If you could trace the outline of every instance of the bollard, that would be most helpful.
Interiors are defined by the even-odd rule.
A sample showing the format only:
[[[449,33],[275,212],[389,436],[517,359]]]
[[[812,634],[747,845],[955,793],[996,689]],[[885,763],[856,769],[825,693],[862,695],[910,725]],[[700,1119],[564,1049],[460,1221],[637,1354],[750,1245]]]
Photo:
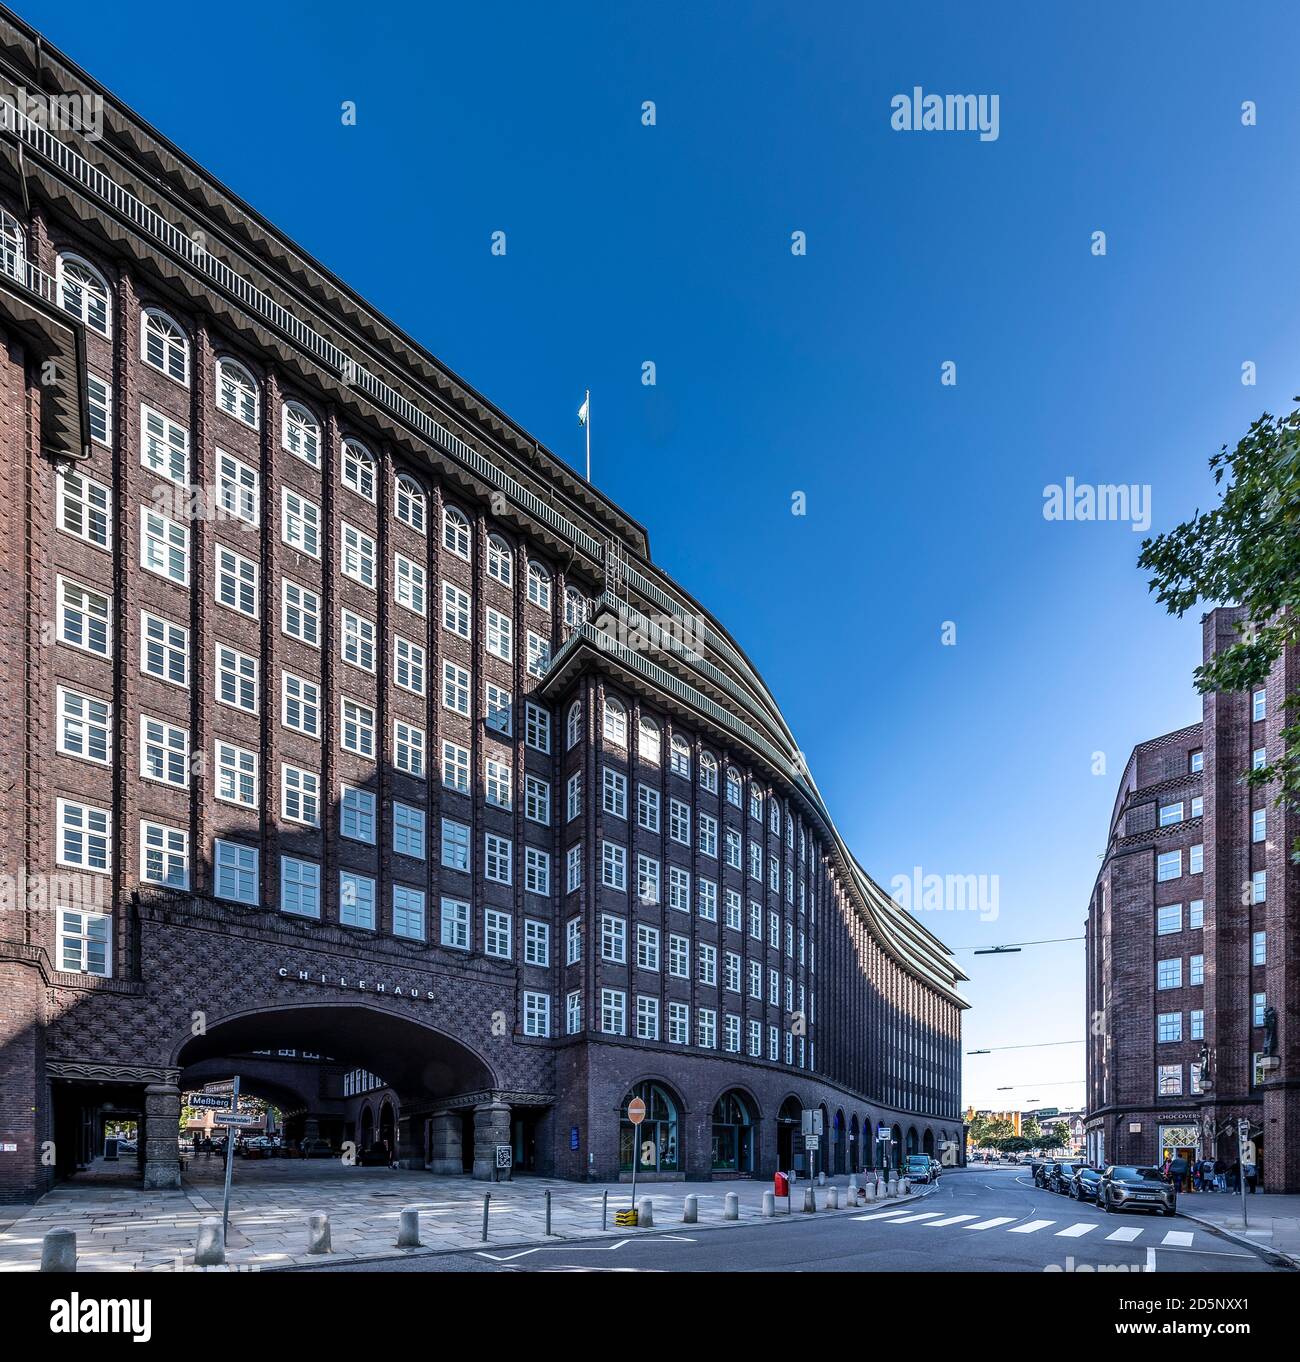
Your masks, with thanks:
[[[397,1247],[422,1247],[419,1229],[419,1212],[417,1208],[409,1206],[402,1209],[399,1214],[399,1229],[396,1243]]]
[[[734,1221],[739,1219],[739,1201],[738,1194],[734,1192],[729,1192],[725,1194],[724,1209],[724,1220]]]
[[[66,1229],[50,1229],[43,1237],[42,1244],[40,1272],[76,1272],[76,1233]]]
[[[771,1191],[765,1191],[763,1194],[762,1213],[763,1218],[772,1218],[776,1215],[775,1202],[775,1194]]]
[[[638,1216],[638,1226],[648,1228],[653,1226],[653,1200],[647,1197],[639,1200],[637,1208]]]
[[[858,1175],[855,1173],[850,1176],[848,1189],[850,1201],[855,1199],[859,1189]]]
[[[826,1180],[826,1175],[824,1171],[818,1173],[818,1186],[825,1186]]]
[[[208,1217],[201,1222],[196,1243],[195,1266],[212,1266],[221,1265],[226,1262],[224,1235],[220,1219],[214,1217]]]
[[[488,1221],[489,1215],[490,1193],[484,1195],[483,1202],[483,1213],[481,1238],[484,1243],[488,1238]]]
[[[901,1193],[903,1196],[907,1196],[911,1194],[911,1185],[910,1180],[904,1177],[901,1183]]]
[[[332,1252],[330,1224],[328,1214],[318,1212],[310,1215],[308,1222],[308,1236],[307,1253],[312,1254],[327,1253]]]
[[[607,1230],[608,1189],[603,1192],[602,1199],[602,1231]]]
[[[811,1183],[804,1189],[802,1210],[806,1213],[815,1212],[816,1209],[814,1188]]]
[[[876,1186],[874,1182],[868,1181],[865,1185],[863,1190],[865,1197],[866,1203],[873,1203],[876,1198]]]
[[[891,1175],[888,1182],[888,1196],[894,1197],[899,1195],[899,1184],[897,1178]]]
[[[682,1219],[683,1223],[694,1224],[698,1222],[698,1199],[695,1194],[685,1195]]]
[[[827,1192],[825,1206],[827,1210],[839,1210],[838,1188],[832,1185]]]
[[[545,1232],[546,1236],[551,1236],[552,1232],[552,1201],[551,1190],[547,1189],[545,1193]]]

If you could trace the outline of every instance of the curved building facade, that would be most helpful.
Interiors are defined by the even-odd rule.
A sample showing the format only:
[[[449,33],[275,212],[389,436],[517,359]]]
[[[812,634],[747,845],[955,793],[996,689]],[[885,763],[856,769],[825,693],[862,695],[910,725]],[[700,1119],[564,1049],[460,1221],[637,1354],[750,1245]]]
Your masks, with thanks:
[[[960,1149],[960,972],[941,943],[878,889],[844,844],[773,696],[726,629],[654,564],[644,529],[32,33],[0,17],[0,417],[5,445],[0,521],[4,766],[15,783],[0,808],[0,854],[11,893],[0,936],[0,1197],[26,1197],[91,1160],[105,1115],[140,1119],[144,1184],[175,1186],[180,1094],[230,1074],[281,1109],[291,1137],[364,1147],[381,1132],[407,1166],[490,1176],[502,1155],[516,1167],[572,1178],[651,1177],[769,1176],[777,1166],[851,1171],[919,1150]],[[66,94],[102,100],[102,136],[88,137],[37,114]],[[822,1112],[819,1148],[806,1150],[800,1115]],[[633,1092],[649,1109],[640,1132],[621,1118]]]

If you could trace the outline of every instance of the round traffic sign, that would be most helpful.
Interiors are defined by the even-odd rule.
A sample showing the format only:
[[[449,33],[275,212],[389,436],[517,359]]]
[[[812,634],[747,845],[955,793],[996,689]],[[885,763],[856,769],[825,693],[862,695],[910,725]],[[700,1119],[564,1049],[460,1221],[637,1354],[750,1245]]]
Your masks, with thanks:
[[[627,1111],[628,1120],[635,1126],[639,1126],[644,1120],[646,1113],[646,1106],[644,1100],[635,1096],[629,1104]]]

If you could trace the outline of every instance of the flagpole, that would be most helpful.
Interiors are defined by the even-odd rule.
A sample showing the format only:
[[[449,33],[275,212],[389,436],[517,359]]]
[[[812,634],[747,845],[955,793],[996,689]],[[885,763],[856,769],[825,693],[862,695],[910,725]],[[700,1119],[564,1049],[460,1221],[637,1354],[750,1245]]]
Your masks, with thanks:
[[[590,391],[586,389],[586,398],[585,402],[586,416],[585,424],[586,432],[586,479],[590,485],[591,480],[590,471]]]

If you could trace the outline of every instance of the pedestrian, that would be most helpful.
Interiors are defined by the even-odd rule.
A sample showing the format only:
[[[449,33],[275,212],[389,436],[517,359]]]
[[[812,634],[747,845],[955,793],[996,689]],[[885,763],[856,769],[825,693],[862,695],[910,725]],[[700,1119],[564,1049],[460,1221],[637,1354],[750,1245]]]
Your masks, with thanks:
[[[1257,1165],[1254,1163],[1249,1163],[1245,1165],[1244,1170],[1248,1191],[1252,1194],[1256,1192],[1257,1188]]]
[[[1231,1191],[1236,1192],[1240,1190],[1240,1164],[1238,1160],[1234,1159],[1228,1170],[1228,1186]]]
[[[1176,1191],[1186,1191],[1188,1165],[1187,1160],[1179,1154],[1170,1161],[1168,1175]]]
[[[1220,1157],[1215,1160],[1214,1165],[1215,1183],[1217,1189],[1226,1191],[1227,1187],[1227,1163]]]
[[[1203,1183],[1205,1184],[1205,1190],[1212,1191],[1217,1190],[1215,1175],[1215,1164],[1213,1160],[1207,1157],[1202,1164]]]

